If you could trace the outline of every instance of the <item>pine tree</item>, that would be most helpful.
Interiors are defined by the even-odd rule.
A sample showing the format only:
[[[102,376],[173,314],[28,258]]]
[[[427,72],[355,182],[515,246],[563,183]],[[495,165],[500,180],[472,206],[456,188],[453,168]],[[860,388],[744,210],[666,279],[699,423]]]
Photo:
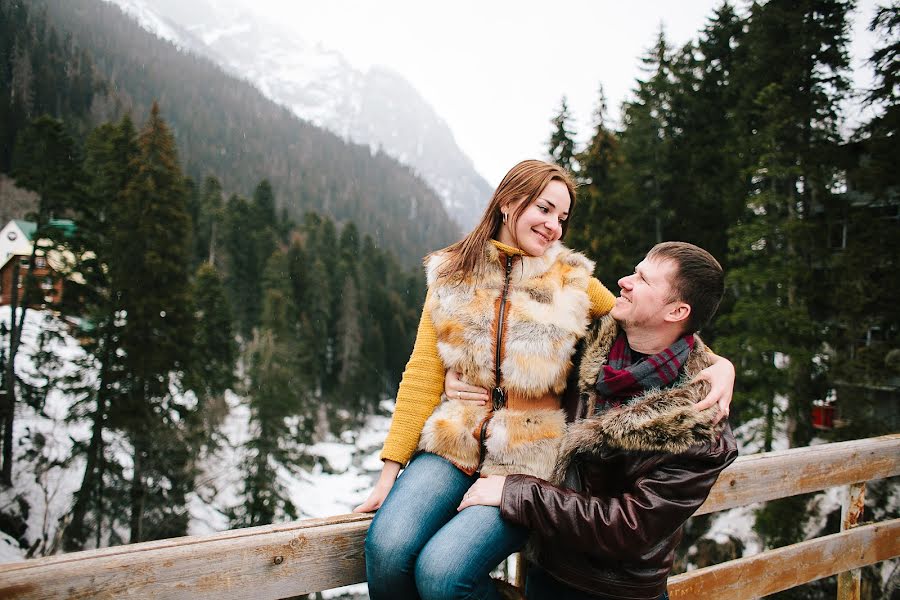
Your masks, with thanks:
[[[622,162],[617,135],[607,126],[607,107],[604,93],[601,87],[594,115],[593,134],[587,146],[577,157],[579,166],[579,192],[576,207],[572,212],[566,243],[596,261],[595,273],[600,280],[611,286],[634,266],[633,255],[637,251],[630,238],[628,223],[630,212],[623,205],[616,178]]]
[[[744,66],[745,93],[752,90],[753,104],[744,107],[744,118],[753,124],[745,130],[756,132],[745,139],[744,153],[754,160],[748,168],[754,185],[746,201],[747,209],[732,229],[730,278],[736,292],[729,343],[739,361],[755,365],[751,372],[768,384],[758,388],[767,415],[773,415],[774,394],[782,394],[788,398],[789,433],[792,445],[807,445],[812,436],[810,417],[812,402],[816,396],[815,377],[820,368],[813,362],[824,335],[823,323],[814,317],[819,299],[814,274],[822,248],[816,241],[814,213],[831,202],[836,167],[834,156],[840,141],[837,126],[837,109],[847,90],[847,1],[772,2],[752,9],[747,36],[749,62]],[[785,65],[783,69],[771,70],[772,63]],[[753,341],[741,337],[766,335]]]
[[[193,221],[195,265],[205,261],[217,268],[221,267],[225,261],[219,253],[220,240],[224,209],[222,188],[218,179],[209,175],[205,180],[197,198],[197,204]]]
[[[198,399],[198,405],[193,412],[199,422],[194,425],[198,428],[199,444],[206,444],[212,437],[227,409],[224,405],[223,394],[234,385],[235,377],[234,372],[237,355],[232,314],[221,278],[212,265],[205,263],[199,267],[194,280],[193,304],[195,308],[196,325],[193,346],[194,357],[185,384],[187,388],[193,390]]]
[[[900,248],[897,222],[900,210],[900,171],[896,154],[896,141],[900,132],[900,87],[897,82],[900,65],[900,6],[878,8],[869,29],[879,33],[881,42],[873,52],[870,63],[875,68],[875,85],[867,94],[867,104],[876,111],[871,120],[860,127],[853,139],[843,147],[848,153],[847,190],[836,197],[826,217],[831,258],[827,284],[849,291],[855,301],[847,303],[836,298],[828,304],[828,313],[833,316],[834,326],[829,329],[831,350],[828,379],[836,390],[837,409],[845,426],[834,430],[831,437],[838,440],[859,438],[890,433],[896,426],[878,403],[878,398],[900,372],[900,310],[893,300],[900,291],[897,273]],[[877,282],[877,293],[871,293],[872,282]]]
[[[776,421],[785,421],[790,446],[804,446],[812,439],[811,411],[814,400],[826,394],[822,356],[826,355],[828,319],[818,318],[824,305],[821,283],[828,260],[817,215],[834,202],[840,143],[837,120],[839,104],[847,92],[847,13],[851,3],[834,0],[792,2],[773,0],[764,5],[752,5],[744,43],[747,57],[734,77],[742,90],[736,115],[741,122],[740,152],[746,157],[746,176],[751,186],[738,221],[730,229],[727,283],[735,298],[729,314],[719,320],[723,334],[716,347],[739,365],[741,385],[734,404],[750,416],[753,412],[764,417],[764,449],[771,449]],[[796,542],[802,537],[808,509],[806,499],[799,497],[771,502],[757,512],[757,528],[767,544]],[[800,597],[802,592],[794,589],[784,597]],[[779,414],[779,399],[783,400],[784,414]]]
[[[263,180],[257,185],[253,195],[253,222],[255,230],[255,242],[257,246],[256,254],[259,259],[258,272],[262,273],[269,258],[275,250],[278,239],[278,219],[275,206],[276,202],[274,192],[268,180]]]
[[[296,509],[288,497],[287,491],[278,480],[278,467],[291,467],[299,458],[293,446],[296,442],[310,441],[314,412],[312,408],[308,382],[303,380],[305,356],[297,336],[296,311],[288,278],[289,267],[286,253],[276,252],[270,258],[265,269],[263,310],[260,326],[248,348],[252,437],[247,446],[248,454],[244,464],[243,503],[231,510],[232,525],[236,527],[256,526],[271,523],[277,519],[296,518]],[[292,417],[299,417],[299,421],[292,426]]]
[[[561,100],[559,111],[551,121],[553,129],[549,142],[549,154],[551,161],[564,168],[569,172],[574,172],[576,167],[575,158],[575,145],[573,137],[574,133],[571,128],[571,122],[572,118],[567,104],[567,100],[564,95]]]
[[[117,496],[125,484],[121,466],[105,448],[104,439],[110,407],[121,402],[125,383],[124,368],[117,351],[120,320],[116,317],[121,307],[115,281],[110,276],[108,266],[116,253],[111,230],[125,219],[123,194],[134,173],[137,154],[136,131],[127,114],[119,124],[105,124],[93,131],[86,142],[85,167],[87,179],[77,221],[75,254],[79,259],[78,270],[84,283],[66,296],[78,298],[79,306],[73,313],[82,316],[78,332],[86,355],[80,371],[98,373],[96,382],[85,383],[78,377],[69,384],[70,393],[78,399],[70,411],[69,419],[76,422],[89,421],[91,434],[88,444],[76,443],[73,454],[84,454],[86,465],[63,538],[63,547],[68,551],[82,550],[93,532],[97,548],[101,545],[104,518],[108,519],[110,532],[115,530]]]
[[[359,289],[359,278],[358,267],[360,260],[359,233],[354,223],[348,223],[342,228],[339,243],[339,264],[337,276],[342,276],[343,284],[338,298],[340,305],[337,311],[337,320],[335,328],[335,390],[332,396],[336,398],[343,398],[351,401],[351,414],[359,414],[364,412],[365,398],[377,393],[377,389],[367,389],[363,374],[362,356],[363,346],[363,299]]]
[[[623,159],[623,167],[621,173],[621,192],[629,197],[626,204],[631,216],[631,229],[636,232],[644,232],[636,248],[647,248],[667,238],[666,226],[671,220],[674,210],[672,204],[670,160],[673,134],[671,126],[672,95],[673,91],[672,53],[661,28],[654,46],[642,59],[643,69],[648,75],[647,80],[639,80],[633,101],[625,103],[623,113],[625,128],[621,136],[621,148]]]
[[[742,42],[744,24],[729,3],[723,2],[710,19],[696,43],[688,43],[671,60],[671,104],[669,112],[669,125],[671,148],[667,162],[668,191],[672,209],[665,237],[692,242],[708,250],[721,261],[727,269],[728,224],[734,223],[742,212],[749,185],[739,146],[742,132],[736,114],[740,89],[734,76],[746,59]]]
[[[119,343],[123,354],[123,368],[129,379],[126,401],[112,408],[110,420],[125,432],[133,448],[133,471],[130,495],[130,541],[137,542],[174,529],[146,519],[149,515],[155,519],[168,515],[183,524],[183,484],[185,459],[177,423],[182,409],[172,401],[169,376],[188,369],[193,330],[188,271],[191,244],[189,214],[174,140],[155,103],[147,123],[138,137],[138,154],[133,164],[134,173],[123,195],[122,222],[114,229],[113,244],[116,251],[109,264],[110,274],[114,280],[126,321],[119,334]]]
[[[13,443],[12,439],[16,400],[16,386],[15,361],[18,353],[21,334],[28,306],[42,293],[33,274],[38,254],[46,257],[53,247],[62,243],[59,234],[50,227],[52,218],[61,216],[74,206],[75,193],[81,182],[81,163],[74,141],[61,121],[44,116],[30,123],[21,133],[16,144],[12,174],[19,186],[37,193],[39,197],[37,213],[32,217],[36,224],[31,251],[22,283],[23,295],[19,296],[20,267],[12,270],[9,336],[9,345],[3,372],[4,404],[2,412],[3,422],[3,447],[0,480],[7,486],[12,484]]]
[[[234,309],[239,332],[244,340],[250,339],[252,330],[258,323],[260,312],[261,286],[261,272],[257,232],[251,204],[244,198],[234,195],[229,200],[225,208],[223,244],[227,259],[226,282],[230,304]]]
[[[336,332],[336,384],[334,397],[341,398],[349,401],[352,414],[358,414],[365,403],[365,397],[371,395],[375,390],[367,389],[361,375],[362,368],[361,359],[363,336],[363,324],[360,304],[361,300],[356,281],[350,276],[345,276],[340,301],[340,306]]]
[[[316,393],[320,395],[324,393],[329,383],[329,374],[333,356],[333,340],[329,332],[334,306],[329,289],[331,285],[328,272],[321,257],[315,254],[307,266],[307,280],[316,287],[308,290],[305,296],[307,301],[301,312],[301,338],[305,347],[309,349],[311,356],[310,367]],[[307,256],[312,255],[307,248]]]

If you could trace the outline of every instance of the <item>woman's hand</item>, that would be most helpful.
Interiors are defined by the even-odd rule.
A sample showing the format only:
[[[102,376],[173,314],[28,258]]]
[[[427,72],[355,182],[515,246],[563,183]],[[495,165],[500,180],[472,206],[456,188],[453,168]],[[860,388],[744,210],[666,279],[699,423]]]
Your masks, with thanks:
[[[469,489],[464,496],[462,501],[457,509],[458,512],[472,505],[499,506],[501,502],[503,488],[505,484],[505,476],[499,476],[495,475],[478,479]]]
[[[373,512],[380,508],[396,480],[401,468],[401,464],[395,461],[385,460],[380,477],[367,499],[361,504],[352,510],[355,513]]]
[[[735,370],[733,364],[726,358],[713,354],[714,358],[713,364],[700,372],[691,382],[704,380],[710,383],[710,391],[704,399],[694,405],[699,410],[704,410],[718,404],[717,422],[728,417],[730,411],[729,409],[732,398],[735,379]]]
[[[460,400],[472,402],[476,403],[480,405],[484,405],[489,401],[488,389],[470,385],[460,379],[460,374],[451,369],[447,369],[445,376],[445,382],[444,393],[448,399]]]

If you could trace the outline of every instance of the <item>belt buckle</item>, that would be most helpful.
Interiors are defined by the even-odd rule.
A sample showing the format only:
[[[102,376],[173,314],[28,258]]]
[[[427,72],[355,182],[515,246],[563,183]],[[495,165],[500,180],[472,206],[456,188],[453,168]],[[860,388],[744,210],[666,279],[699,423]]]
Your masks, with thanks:
[[[492,402],[493,410],[498,410],[506,405],[506,400],[505,393],[503,389],[499,387],[492,388]]]

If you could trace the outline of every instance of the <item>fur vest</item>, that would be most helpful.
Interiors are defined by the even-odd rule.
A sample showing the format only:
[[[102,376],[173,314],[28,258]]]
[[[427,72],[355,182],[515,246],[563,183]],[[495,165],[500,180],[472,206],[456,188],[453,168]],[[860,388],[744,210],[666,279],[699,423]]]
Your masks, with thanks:
[[[700,412],[694,409],[692,405],[703,399],[710,390],[709,382],[704,381],[687,385],[690,380],[711,364],[708,349],[698,336],[685,364],[681,377],[672,387],[650,390],[632,399],[625,405],[594,415],[598,394],[595,385],[607,360],[611,347],[619,332],[619,327],[613,318],[607,315],[593,325],[585,340],[578,376],[579,403],[578,414],[579,420],[569,427],[552,480],[558,484],[563,483],[568,468],[578,454],[597,455],[604,449],[679,454],[692,447],[711,443],[717,436],[715,421],[717,405]]]
[[[508,405],[493,412],[491,406],[480,406],[445,398],[425,424],[418,449],[442,455],[468,474],[480,470],[483,475],[524,473],[546,478],[552,471],[565,428],[565,413],[559,408],[559,398],[565,387],[575,347],[586,331],[590,302],[586,291],[594,263],[556,242],[541,257],[515,256],[510,275],[501,336],[501,382],[494,381],[501,298],[506,280],[505,255],[490,242],[485,249],[485,267],[478,277],[470,276],[457,284],[436,276],[448,257],[442,252],[431,256],[426,265],[430,295],[427,307],[435,327],[438,352],[445,366],[460,372],[464,381],[489,389],[501,385],[509,399]],[[529,406],[530,398],[543,401]]]

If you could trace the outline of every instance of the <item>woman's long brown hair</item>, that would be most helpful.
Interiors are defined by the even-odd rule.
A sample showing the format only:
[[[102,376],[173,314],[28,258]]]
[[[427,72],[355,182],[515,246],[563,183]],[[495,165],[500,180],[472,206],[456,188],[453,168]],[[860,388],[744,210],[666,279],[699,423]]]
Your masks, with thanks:
[[[524,199],[508,217],[510,223],[515,223],[521,214],[534,202],[549,183],[554,180],[562,181],[567,187],[571,202],[569,210],[570,216],[574,211],[576,196],[574,182],[566,170],[557,165],[537,160],[525,160],[514,166],[505,176],[495,191],[478,225],[466,237],[444,249],[449,255],[448,260],[438,273],[438,277],[453,280],[461,280],[469,274],[478,275],[483,267],[485,243],[496,236],[502,224],[502,216],[501,209],[520,199]],[[569,218],[562,222],[562,236],[564,237],[568,227]]]

